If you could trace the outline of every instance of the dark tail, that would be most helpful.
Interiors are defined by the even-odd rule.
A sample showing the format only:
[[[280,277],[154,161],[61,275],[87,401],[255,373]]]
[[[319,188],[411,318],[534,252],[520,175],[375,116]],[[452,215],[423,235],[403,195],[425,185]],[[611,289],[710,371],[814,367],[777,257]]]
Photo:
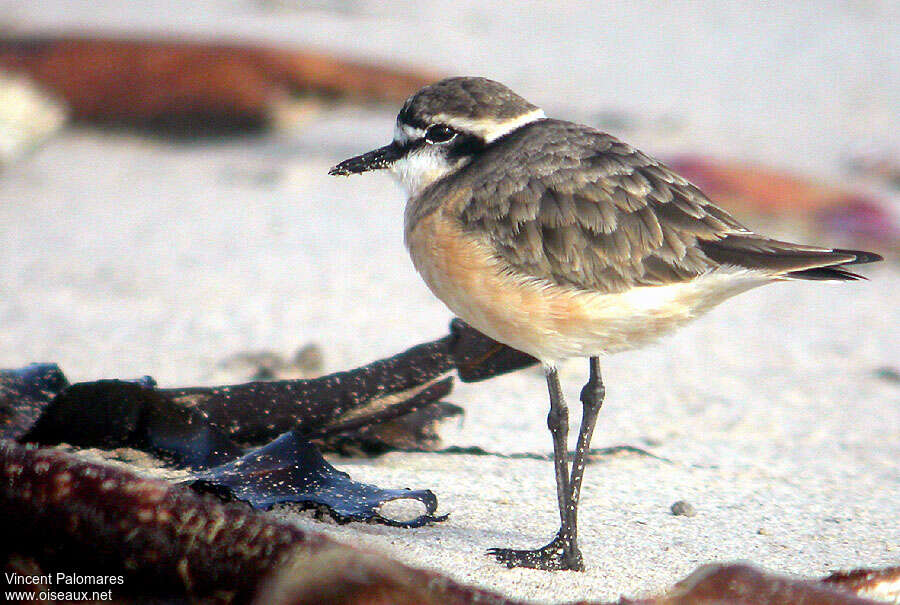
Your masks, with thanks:
[[[733,234],[719,240],[698,242],[704,254],[717,263],[771,272],[776,277],[791,279],[816,280],[835,280],[852,281],[866,278],[843,268],[848,265],[865,264],[883,260],[880,255],[864,251],[840,249],[830,249],[796,244],[769,239],[753,234]]]
[[[786,277],[810,280],[837,280],[850,281],[862,279],[867,279],[863,276],[842,268],[848,265],[864,264],[881,261],[883,257],[877,254],[864,251],[839,249],[835,249],[831,252],[844,255],[854,255],[854,259],[847,262],[842,262],[835,266],[828,266],[809,269],[799,271],[787,272]]]

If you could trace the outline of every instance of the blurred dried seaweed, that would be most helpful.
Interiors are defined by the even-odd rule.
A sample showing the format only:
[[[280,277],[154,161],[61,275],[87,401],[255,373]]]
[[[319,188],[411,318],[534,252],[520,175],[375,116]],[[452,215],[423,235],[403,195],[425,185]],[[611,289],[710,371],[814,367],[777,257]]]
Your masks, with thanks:
[[[669,158],[667,164],[698,186],[711,198],[739,215],[773,219],[784,218],[807,225],[814,231],[836,240],[842,245],[873,245],[888,249],[900,246],[900,227],[896,211],[892,212],[887,201],[875,195],[827,184],[780,170],[747,163],[710,158],[697,155],[683,155]]]
[[[310,94],[328,98],[345,98],[360,102],[385,101],[396,105],[420,87],[438,78],[433,74],[344,59],[322,53],[245,43],[195,42],[163,39],[21,36],[0,38],[0,69],[26,76],[64,102],[74,119],[94,123],[119,124],[179,135],[218,134],[261,130],[271,123],[276,105],[293,96]]]
[[[702,566],[670,589],[663,596],[634,601],[623,599],[618,603],[633,605],[811,605],[870,605],[877,602],[861,595],[874,586],[870,583],[856,584],[803,579],[775,574],[745,564],[733,563],[729,564],[714,564]],[[898,568],[890,568],[881,572],[893,577],[897,576]],[[894,593],[886,598],[896,599],[900,596],[900,591],[894,587]],[[874,583],[881,584],[882,580],[879,575]]]

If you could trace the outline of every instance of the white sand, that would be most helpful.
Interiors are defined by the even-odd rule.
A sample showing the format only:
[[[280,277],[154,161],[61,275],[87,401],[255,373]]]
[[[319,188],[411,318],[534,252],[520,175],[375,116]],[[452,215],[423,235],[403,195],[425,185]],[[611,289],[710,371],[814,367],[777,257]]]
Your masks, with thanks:
[[[481,554],[491,546],[538,546],[552,536],[557,520],[551,463],[483,457],[392,454],[376,460],[337,460],[353,477],[388,487],[433,488],[451,519],[429,529],[405,530],[355,524],[339,527],[292,515],[302,525],[516,596],[552,601],[642,594],[662,588],[704,562],[742,559],[776,570],[814,576],[839,568],[896,564],[900,558],[900,386],[875,376],[877,367],[900,365],[900,274],[884,262],[864,284],[782,284],[742,295],[656,347],[614,357],[603,364],[608,393],[593,445],[631,444],[671,460],[624,455],[587,468],[579,534],[588,569],[584,574],[502,569]],[[334,162],[388,141],[394,113],[347,108],[324,113],[304,130],[254,141],[179,146],[125,134],[71,130],[0,174],[0,368],[56,360],[72,380],[153,375],[165,386],[210,382],[217,361],[237,351],[267,348],[287,353],[310,340],[323,345],[328,371],[353,367],[445,333],[450,316],[418,280],[401,244],[401,193],[385,175],[339,180],[325,174]],[[764,12],[710,3],[688,11],[640,4],[631,11],[549,3],[505,17],[499,3],[404,3],[385,8],[360,1],[358,12],[335,13],[326,2],[307,12],[264,12],[253,2],[230,2],[221,18],[208,5],[174,17],[152,7],[182,3],[147,2],[108,12],[73,8],[69,2],[17,4],[10,17],[19,28],[124,27],[146,31],[215,32],[340,48],[348,53],[414,62],[450,72],[489,75],[505,81],[557,115],[587,117],[613,108],[647,117],[626,138],[651,152],[686,149],[802,168],[839,180],[843,154],[872,145],[898,148],[900,85],[896,5],[888,3],[818,3]],[[445,431],[448,443],[508,452],[549,452],[545,387],[538,371],[525,371],[485,383],[458,386],[449,399],[466,407],[466,419]],[[576,397],[587,366],[576,362],[562,370],[576,432],[579,416]],[[671,516],[668,506],[683,498],[698,510],[693,518]],[[682,128],[663,132],[656,126],[667,114]]]

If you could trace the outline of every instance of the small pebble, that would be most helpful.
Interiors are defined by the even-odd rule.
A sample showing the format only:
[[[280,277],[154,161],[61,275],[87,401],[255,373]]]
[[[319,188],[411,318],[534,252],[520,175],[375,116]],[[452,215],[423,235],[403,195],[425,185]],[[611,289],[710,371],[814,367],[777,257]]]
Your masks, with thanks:
[[[696,510],[691,504],[683,500],[679,500],[672,504],[670,508],[672,514],[676,516],[681,516],[692,517],[696,515]]]
[[[875,370],[875,376],[886,381],[896,383],[900,383],[900,371],[896,368],[888,366],[883,366]]]
[[[635,127],[635,121],[634,116],[618,110],[609,109],[607,110],[601,110],[595,113],[591,121],[599,128],[603,130],[616,131],[622,131],[633,130]]]
[[[314,343],[308,343],[295,352],[292,361],[293,365],[298,369],[310,375],[322,373],[324,365],[324,354],[320,346]]]
[[[765,527],[761,527],[757,530],[757,534],[765,536],[766,535],[770,535],[770,533]]]

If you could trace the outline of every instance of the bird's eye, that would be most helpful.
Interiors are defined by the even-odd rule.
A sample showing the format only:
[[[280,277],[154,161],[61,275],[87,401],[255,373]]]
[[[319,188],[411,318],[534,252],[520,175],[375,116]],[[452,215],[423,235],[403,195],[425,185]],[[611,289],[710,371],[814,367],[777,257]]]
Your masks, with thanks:
[[[436,144],[445,143],[453,139],[458,133],[451,128],[443,125],[433,125],[428,127],[424,135],[425,139],[428,143]]]

